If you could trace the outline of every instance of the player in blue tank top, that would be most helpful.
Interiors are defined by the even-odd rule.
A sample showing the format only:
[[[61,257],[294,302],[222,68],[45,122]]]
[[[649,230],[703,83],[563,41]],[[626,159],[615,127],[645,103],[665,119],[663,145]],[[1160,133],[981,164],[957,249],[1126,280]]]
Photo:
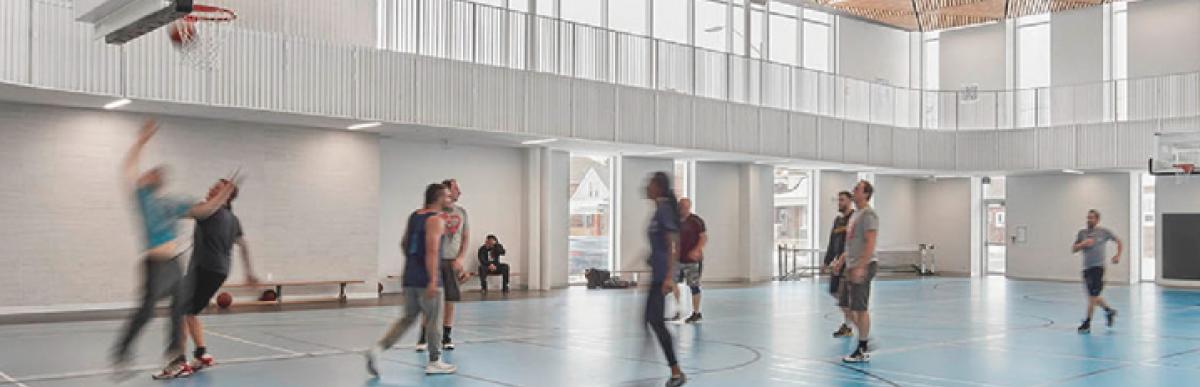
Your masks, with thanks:
[[[378,362],[383,351],[392,347],[402,335],[424,316],[425,338],[428,343],[441,343],[442,330],[438,328],[442,321],[443,290],[440,283],[439,268],[441,252],[441,240],[446,230],[445,219],[442,209],[450,204],[448,189],[441,184],[436,183],[426,186],[424,207],[411,214],[400,244],[401,249],[405,256],[405,266],[402,283],[405,300],[403,316],[391,326],[383,338],[365,353],[367,370],[373,377],[378,377]],[[426,374],[453,374],[457,368],[440,360],[441,346],[428,346],[429,361],[425,368]]]

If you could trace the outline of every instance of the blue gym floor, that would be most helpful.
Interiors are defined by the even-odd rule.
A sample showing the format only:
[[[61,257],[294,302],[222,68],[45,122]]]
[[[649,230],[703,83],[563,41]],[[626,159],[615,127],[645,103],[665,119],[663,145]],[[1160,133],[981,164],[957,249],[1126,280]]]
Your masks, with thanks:
[[[1105,296],[1121,311],[1116,328],[1094,327],[1091,336],[1075,332],[1083,310],[1083,290],[1079,284],[996,279],[946,278],[878,281],[872,295],[874,334],[879,346],[870,364],[846,366],[838,360],[853,347],[853,340],[829,337],[840,321],[823,283],[806,281],[706,290],[704,322],[698,325],[669,325],[676,336],[681,362],[693,386],[1195,386],[1200,378],[1200,292],[1166,289],[1151,285],[1109,286]],[[661,386],[669,374],[661,353],[639,321],[645,292],[630,290],[590,290],[573,288],[538,297],[518,297],[463,303],[453,336],[460,347],[445,358],[460,367],[457,375],[425,377],[422,367],[426,355],[411,350],[416,333],[410,331],[400,346],[386,353],[380,380],[368,378],[360,352],[377,339],[400,310],[396,307],[362,307],[296,311],[207,315],[209,347],[221,364],[187,379],[159,382],[149,379],[149,370],[159,365],[164,320],[157,318],[140,341],[136,365],[147,370],[120,386]],[[107,369],[106,352],[122,322],[118,321],[0,325],[0,386],[114,386]]]

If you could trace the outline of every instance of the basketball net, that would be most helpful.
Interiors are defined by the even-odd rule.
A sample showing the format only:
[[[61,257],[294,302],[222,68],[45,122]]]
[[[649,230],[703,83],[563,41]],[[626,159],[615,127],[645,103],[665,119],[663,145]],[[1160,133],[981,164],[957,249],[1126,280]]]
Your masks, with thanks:
[[[213,6],[201,5],[193,5],[193,12],[174,22],[169,31],[176,31],[179,35],[179,41],[176,47],[181,54],[183,62],[199,70],[210,71],[216,69],[218,61],[218,48],[224,44],[229,24],[238,17],[232,10]]]
[[[1176,173],[1176,177],[1175,184],[1182,184],[1187,178],[1193,174],[1195,164],[1191,163],[1180,163],[1171,165],[1176,168],[1180,169],[1180,173]]]

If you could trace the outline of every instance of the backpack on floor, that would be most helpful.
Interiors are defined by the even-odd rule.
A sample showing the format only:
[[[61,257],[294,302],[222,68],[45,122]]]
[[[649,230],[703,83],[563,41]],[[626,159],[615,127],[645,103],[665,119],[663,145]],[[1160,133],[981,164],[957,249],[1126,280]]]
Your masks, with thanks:
[[[585,277],[587,281],[587,289],[594,289],[604,287],[605,282],[611,278],[611,271],[592,268],[585,271]]]

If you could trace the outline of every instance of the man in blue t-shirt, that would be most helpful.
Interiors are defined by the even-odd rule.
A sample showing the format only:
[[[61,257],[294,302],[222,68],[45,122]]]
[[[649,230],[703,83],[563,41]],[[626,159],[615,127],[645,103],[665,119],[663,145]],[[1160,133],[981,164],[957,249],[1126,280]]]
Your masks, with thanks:
[[[1107,242],[1112,241],[1117,244],[1117,253],[1111,258],[1112,264],[1118,264],[1123,250],[1123,242],[1106,228],[1099,226],[1100,213],[1093,209],[1088,211],[1086,228],[1079,231],[1072,247],[1072,252],[1082,252],[1083,258],[1083,277],[1088,296],[1088,303],[1086,318],[1078,329],[1079,333],[1089,333],[1095,306],[1101,306],[1106,312],[1107,325],[1111,327],[1115,324],[1116,310],[1110,307],[1101,295],[1103,285]]]
[[[188,305],[182,285],[183,270],[178,259],[177,222],[184,218],[207,218],[220,208],[228,199],[237,182],[236,177],[232,179],[235,183],[222,188],[210,199],[199,204],[185,198],[170,196],[161,192],[165,181],[165,168],[160,166],[139,174],[138,164],[141,152],[144,147],[158,130],[157,122],[148,119],[144,124],[136,142],[129,151],[123,163],[123,172],[126,182],[134,190],[135,205],[141,220],[144,235],[143,270],[143,295],[140,306],[130,317],[124,330],[113,351],[113,363],[119,377],[129,376],[128,367],[132,355],[129,348],[153,315],[155,304],[163,298],[171,298],[170,316],[171,322],[168,334],[168,344],[165,353],[169,363],[160,371],[152,376],[156,379],[167,379],[189,376],[192,371],[185,359],[182,322],[184,310]]]

